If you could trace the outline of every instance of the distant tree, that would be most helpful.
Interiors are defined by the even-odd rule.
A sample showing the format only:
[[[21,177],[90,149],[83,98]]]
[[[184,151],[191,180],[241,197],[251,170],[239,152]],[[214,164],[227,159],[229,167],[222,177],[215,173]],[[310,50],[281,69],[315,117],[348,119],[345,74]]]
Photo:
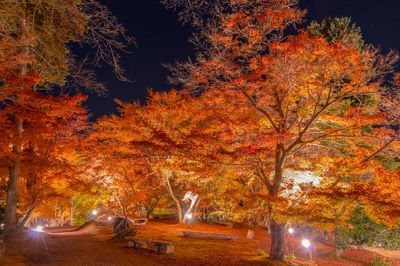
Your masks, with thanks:
[[[313,36],[317,36],[326,38],[329,44],[340,42],[344,45],[348,46],[350,45],[354,46],[357,50],[366,51],[370,46],[365,43],[362,37],[361,28],[355,25],[357,24],[351,22],[351,18],[347,17],[329,17],[324,19],[319,23],[313,20],[310,25],[307,27],[307,31]]]

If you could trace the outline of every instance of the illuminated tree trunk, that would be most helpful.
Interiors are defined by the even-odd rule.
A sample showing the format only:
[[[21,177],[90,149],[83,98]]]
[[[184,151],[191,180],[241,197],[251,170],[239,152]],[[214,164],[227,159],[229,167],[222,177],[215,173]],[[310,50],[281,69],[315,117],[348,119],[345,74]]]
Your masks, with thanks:
[[[17,230],[16,208],[17,204],[18,194],[18,189],[19,179],[21,164],[19,156],[20,154],[20,149],[19,144],[13,144],[13,152],[15,157],[12,162],[9,168],[9,176],[7,192],[7,196],[5,212],[5,228],[4,232],[6,236],[11,236],[15,234]],[[16,130],[19,138],[23,137],[22,136],[22,120],[16,117]]]
[[[29,219],[35,207],[33,204],[25,215],[20,225],[22,227],[24,227],[26,223]]]
[[[173,191],[168,177],[166,177],[166,186],[171,197],[173,199],[175,203],[177,208],[178,216],[179,223],[183,223],[184,219],[183,218],[183,208],[182,203],[178,197],[177,199],[177,197]]]

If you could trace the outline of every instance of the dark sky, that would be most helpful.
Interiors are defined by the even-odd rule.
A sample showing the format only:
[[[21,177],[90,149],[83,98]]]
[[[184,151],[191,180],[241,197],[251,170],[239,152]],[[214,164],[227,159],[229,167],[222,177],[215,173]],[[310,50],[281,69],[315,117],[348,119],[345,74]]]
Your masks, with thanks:
[[[117,98],[121,100],[130,102],[138,100],[144,101],[148,89],[159,90],[167,90],[171,88],[166,79],[168,72],[161,64],[166,63],[172,63],[176,60],[184,60],[193,54],[192,46],[187,41],[192,29],[188,26],[183,26],[178,22],[176,14],[169,10],[165,10],[158,0],[103,0],[100,1],[109,7],[113,13],[126,28],[131,36],[136,39],[137,47],[132,49],[132,53],[122,55],[122,61],[128,77],[135,82],[131,83],[120,82],[115,77],[110,68],[106,67],[98,71],[100,79],[105,82],[109,91],[109,96],[102,98],[92,95],[87,102],[88,110],[95,118],[105,114],[109,114],[116,111],[116,106],[113,99]],[[305,25],[314,20],[319,21],[328,16],[349,16],[362,30],[365,41],[381,47],[384,52],[392,48],[400,51],[400,0],[300,0],[300,6],[308,10]]]

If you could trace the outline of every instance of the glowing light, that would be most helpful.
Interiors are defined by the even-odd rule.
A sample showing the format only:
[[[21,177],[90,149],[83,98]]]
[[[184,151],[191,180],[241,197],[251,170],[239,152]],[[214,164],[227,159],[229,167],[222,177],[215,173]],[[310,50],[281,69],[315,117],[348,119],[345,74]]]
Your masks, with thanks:
[[[288,231],[291,235],[292,234],[294,233],[294,229],[293,228],[289,228]]]
[[[111,221],[112,219],[111,215],[110,217],[109,215],[108,220]]]
[[[40,225],[36,227],[35,230],[35,231],[39,232],[43,232],[43,226],[40,226]]]
[[[308,248],[311,246],[311,242],[307,239],[303,239],[301,243],[303,246],[303,247]]]
[[[93,215],[97,215],[98,211],[97,213],[97,210],[93,210],[92,213]]]
[[[192,219],[192,217],[193,217],[191,213],[187,213],[186,215],[185,213],[185,217],[188,219]]]

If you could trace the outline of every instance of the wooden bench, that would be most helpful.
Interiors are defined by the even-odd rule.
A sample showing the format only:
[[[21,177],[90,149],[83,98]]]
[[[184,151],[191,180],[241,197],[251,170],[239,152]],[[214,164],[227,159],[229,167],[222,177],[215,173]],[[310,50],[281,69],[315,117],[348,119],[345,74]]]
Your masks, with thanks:
[[[183,236],[186,237],[194,237],[210,239],[222,239],[233,240],[237,240],[238,238],[238,236],[230,235],[217,234],[209,233],[198,232],[188,231],[183,231]]]
[[[211,219],[213,220],[210,221],[216,224],[227,226],[229,228],[234,228],[234,223],[225,221],[220,221]]]
[[[124,239],[128,240],[128,246],[130,247],[137,248],[141,248],[155,250],[153,251],[157,254],[165,254],[174,252],[175,248],[172,242],[160,241],[148,240],[144,239],[140,239],[132,237],[127,237]]]
[[[148,218],[129,218],[128,216],[128,220],[135,226],[139,226],[146,225],[148,221]]]
[[[153,215],[153,219],[174,219],[178,216],[175,214],[155,214],[157,215]]]

